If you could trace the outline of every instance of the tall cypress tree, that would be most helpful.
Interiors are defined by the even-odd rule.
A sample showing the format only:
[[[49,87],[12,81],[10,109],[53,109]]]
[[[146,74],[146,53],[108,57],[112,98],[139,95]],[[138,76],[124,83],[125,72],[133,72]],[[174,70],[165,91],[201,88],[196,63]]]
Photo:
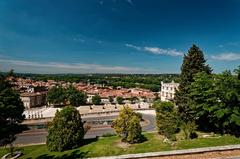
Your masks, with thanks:
[[[207,62],[204,58],[203,52],[197,46],[193,44],[193,46],[189,49],[187,54],[184,55],[183,62],[181,67],[180,84],[175,96],[174,100],[178,108],[178,112],[182,120],[186,122],[186,121],[193,120],[194,117],[190,114],[192,114],[189,96],[190,90],[189,92],[189,87],[194,80],[193,78],[195,74],[199,73],[200,72],[206,72],[207,74],[211,74],[211,69],[208,65],[204,64]]]

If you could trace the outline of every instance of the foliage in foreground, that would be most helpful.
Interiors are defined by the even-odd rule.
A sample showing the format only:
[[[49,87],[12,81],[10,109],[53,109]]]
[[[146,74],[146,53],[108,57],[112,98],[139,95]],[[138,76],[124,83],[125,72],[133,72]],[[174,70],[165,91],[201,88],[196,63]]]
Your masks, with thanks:
[[[156,101],[153,107],[155,108],[156,112],[156,120],[158,131],[158,133],[163,135],[169,139],[172,140],[176,140],[175,134],[179,131],[179,118],[177,117],[177,113],[176,108],[175,108],[173,103],[171,102],[164,102]]]
[[[191,86],[191,93],[190,93],[192,109],[197,122],[201,129],[209,131],[213,131],[223,133],[227,133],[234,134],[238,136],[240,135],[240,81],[237,77],[232,75],[230,71],[225,71],[224,73],[216,75],[209,75],[205,73],[200,73],[195,76],[194,81]]]
[[[20,124],[23,120],[24,118],[23,114],[24,108],[23,104],[21,100],[18,92],[14,91],[11,87],[11,86],[4,76],[0,76],[0,146],[5,145],[11,143],[15,140],[15,136],[16,134],[21,132],[22,128]]]
[[[60,111],[57,111],[55,116],[53,120],[49,125],[48,130],[47,142],[46,143],[49,151],[62,151],[76,148],[80,146],[83,139],[84,135],[85,134],[83,125],[80,114],[79,113],[74,107],[70,106],[64,108]]]
[[[141,116],[133,111],[131,108],[127,107],[122,107],[124,108],[120,111],[119,116],[113,123],[113,126],[117,134],[122,137],[122,141],[130,143],[137,143],[142,141],[143,140],[142,129],[140,124],[141,118]]]
[[[188,54],[184,55],[182,66],[181,65],[180,84],[178,90],[177,90],[175,95],[175,99],[174,99],[178,109],[178,114],[180,117],[184,122],[193,121],[194,116],[191,111],[191,106],[189,102],[190,100],[189,93],[191,92],[189,87],[194,80],[194,76],[198,73],[200,72],[204,72],[208,74],[211,74],[211,69],[208,65],[204,64],[207,62],[205,61],[203,52],[195,45],[194,45],[188,50]]]

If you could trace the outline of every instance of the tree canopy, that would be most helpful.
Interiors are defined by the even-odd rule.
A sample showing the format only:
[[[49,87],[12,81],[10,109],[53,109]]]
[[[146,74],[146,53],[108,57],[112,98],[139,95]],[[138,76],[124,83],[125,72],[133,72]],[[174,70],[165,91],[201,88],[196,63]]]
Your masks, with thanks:
[[[175,108],[173,103],[171,102],[166,102],[156,101],[153,106],[155,108],[156,112],[156,120],[158,131],[158,133],[163,135],[169,139],[171,140],[175,140],[175,135],[178,131],[179,130],[179,126],[180,122],[178,117],[177,114],[176,108]]]
[[[118,96],[117,98],[116,96],[116,100],[118,104],[123,104],[124,102],[124,101],[123,97]]]
[[[95,105],[100,105],[101,103],[101,97],[98,95],[96,95],[92,97],[92,103]]]
[[[62,151],[79,147],[81,144],[85,133],[81,117],[79,113],[74,107],[70,106],[66,107],[64,107],[61,111],[57,111],[53,120],[49,125],[48,127],[48,131],[47,142],[46,141],[47,146],[50,151]]]
[[[206,60],[204,58],[203,52],[195,45],[194,45],[188,50],[188,54],[184,55],[182,66],[181,65],[180,84],[178,90],[176,91],[175,98],[174,100],[178,107],[178,111],[181,118],[186,121],[191,120],[193,120],[192,112],[189,103],[189,96],[188,96],[190,92],[189,88],[192,82],[194,82],[194,77],[197,73],[202,72],[206,72],[204,73],[210,74],[212,70],[209,66],[205,64]]]
[[[24,117],[23,113],[24,109],[24,107],[19,95],[19,93],[12,89],[11,86],[4,76],[0,76],[0,145],[5,145],[14,141],[15,137],[16,134],[21,132],[22,128],[20,124],[23,121]]]
[[[133,143],[141,142],[143,139],[142,133],[141,135],[142,129],[140,123],[141,117],[140,119],[140,115],[134,112],[131,108],[127,107],[122,107],[124,108],[120,111],[119,116],[113,123],[113,126],[117,134],[122,137],[122,141],[126,142]]]
[[[190,88],[191,92],[190,94],[192,109],[194,110],[194,114],[201,129],[211,131],[215,131],[223,133],[229,133],[237,135],[240,135],[240,81],[236,77],[232,75],[230,71],[226,71],[221,74],[211,75],[204,73],[198,73],[195,77],[193,82]]]
[[[71,86],[67,87],[69,88],[64,88],[60,86],[58,86],[50,89],[47,96],[47,100],[50,104],[59,105],[64,105],[69,104],[73,106],[78,106],[82,104],[86,104],[87,98],[87,96],[84,92],[78,91],[75,87]]]
[[[65,101],[66,97],[65,89],[63,87],[59,86],[58,87],[54,87],[49,90],[47,96],[47,100],[50,104],[59,105],[63,105]]]
[[[77,90],[75,87],[71,86],[70,87],[66,89],[66,95],[67,101],[68,101],[70,105],[74,106],[78,106],[82,104],[86,104],[87,99],[87,95],[83,92]]]

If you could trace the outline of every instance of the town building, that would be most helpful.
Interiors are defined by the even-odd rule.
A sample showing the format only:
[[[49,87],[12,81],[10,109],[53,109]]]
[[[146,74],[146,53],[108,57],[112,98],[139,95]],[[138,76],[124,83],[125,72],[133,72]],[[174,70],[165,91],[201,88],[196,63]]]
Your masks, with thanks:
[[[175,83],[173,80],[171,83],[167,83],[161,82],[161,91],[160,93],[161,101],[169,101],[174,99],[175,93],[178,88],[179,84],[180,83]]]
[[[25,108],[28,109],[34,107],[42,106],[46,104],[46,92],[39,92],[35,93],[25,92],[20,94],[20,98],[22,101]]]

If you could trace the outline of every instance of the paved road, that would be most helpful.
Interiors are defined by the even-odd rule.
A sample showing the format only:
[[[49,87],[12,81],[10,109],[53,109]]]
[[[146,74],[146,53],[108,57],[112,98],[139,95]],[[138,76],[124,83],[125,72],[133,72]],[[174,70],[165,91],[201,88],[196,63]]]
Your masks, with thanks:
[[[18,144],[32,144],[45,143],[47,134],[47,131],[44,129],[40,129],[36,130],[30,130],[22,133],[18,135],[16,141],[13,143]],[[101,127],[95,127],[90,129],[85,136],[85,138],[95,138],[96,136],[100,136],[107,133],[114,133],[114,130],[109,126],[105,126]],[[149,122],[147,123],[149,124],[144,124],[143,129],[143,131],[155,131],[156,124],[155,123],[155,116],[150,114],[143,114],[143,119]],[[117,117],[115,114],[114,116],[96,117],[87,117],[83,118],[83,121],[90,122],[106,120],[111,120],[116,118]]]

